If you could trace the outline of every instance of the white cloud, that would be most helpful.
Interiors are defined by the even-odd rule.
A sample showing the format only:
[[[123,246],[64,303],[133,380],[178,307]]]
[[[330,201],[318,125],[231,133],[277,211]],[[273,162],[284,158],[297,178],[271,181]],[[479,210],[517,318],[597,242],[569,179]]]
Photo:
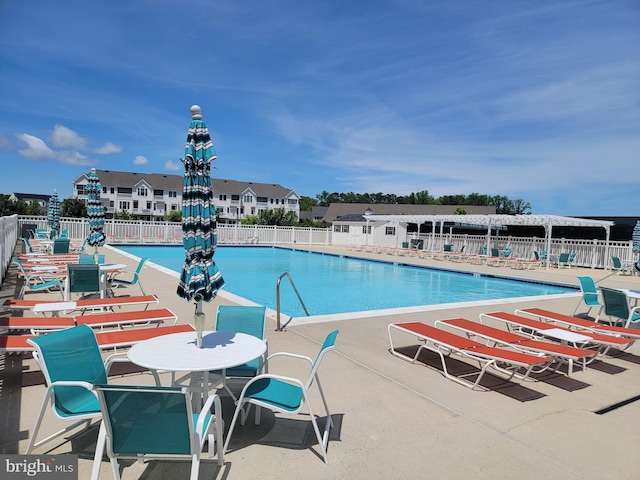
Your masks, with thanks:
[[[46,143],[41,139],[32,135],[23,133],[21,134],[16,134],[16,138],[26,143],[28,148],[17,151],[21,156],[30,160],[47,160],[54,157],[54,151],[48,147]]]
[[[148,163],[148,159],[145,157],[141,155],[139,155],[134,158],[133,163],[135,165],[147,165]]]
[[[59,124],[54,126],[54,130],[51,136],[52,143],[59,148],[69,148],[79,150],[86,148],[86,139],[82,137],[72,130]]]
[[[178,163],[170,160],[166,161],[164,166],[165,170],[174,171],[178,171],[182,169],[181,164]]]
[[[119,153],[123,150],[121,146],[110,142],[106,142],[103,146],[94,150],[94,153],[99,154],[106,155],[115,153]]]
[[[98,163],[97,160],[89,158],[76,151],[65,150],[58,153],[57,157],[60,162],[67,165],[78,166],[94,166]]]

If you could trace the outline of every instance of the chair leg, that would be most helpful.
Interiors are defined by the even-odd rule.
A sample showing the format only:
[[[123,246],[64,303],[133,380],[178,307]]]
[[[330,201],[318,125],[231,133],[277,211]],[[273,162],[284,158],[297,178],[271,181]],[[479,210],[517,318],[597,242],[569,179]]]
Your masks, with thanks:
[[[103,422],[101,422],[96,447],[92,469],[91,480],[98,480],[103,457],[106,440],[106,430]]]

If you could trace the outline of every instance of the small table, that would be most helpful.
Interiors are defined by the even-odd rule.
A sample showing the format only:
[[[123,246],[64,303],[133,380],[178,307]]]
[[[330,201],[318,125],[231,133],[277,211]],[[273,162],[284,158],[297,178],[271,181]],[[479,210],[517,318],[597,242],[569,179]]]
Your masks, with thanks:
[[[265,341],[251,335],[236,332],[222,331],[203,331],[202,348],[196,348],[196,331],[165,335],[143,341],[131,347],[127,354],[130,361],[140,366],[153,370],[165,370],[173,372],[185,371],[202,373],[203,378],[202,401],[206,396],[209,383],[209,371],[214,370],[222,370],[223,379],[226,373],[226,369],[246,363],[261,356],[265,352],[267,347]]]
[[[569,343],[575,346],[576,344],[585,343],[591,340],[593,338],[579,333],[560,328],[548,328],[550,329],[539,330],[538,332],[540,333],[562,341],[564,343]]]
[[[70,311],[75,310],[77,306],[76,302],[71,301],[69,302],[64,302],[46,303],[36,304],[32,310],[35,315],[41,314],[44,316],[45,313],[51,313],[55,317],[59,316],[59,312]]]

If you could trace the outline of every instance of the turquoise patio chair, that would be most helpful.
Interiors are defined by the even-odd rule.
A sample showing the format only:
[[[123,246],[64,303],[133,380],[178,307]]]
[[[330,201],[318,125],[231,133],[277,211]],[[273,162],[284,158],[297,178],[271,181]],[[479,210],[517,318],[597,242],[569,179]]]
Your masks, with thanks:
[[[27,446],[26,454],[30,454],[33,449],[58,437],[84,423],[87,428],[93,420],[101,417],[99,403],[91,389],[94,383],[107,383],[107,373],[114,362],[128,362],[128,358],[110,358],[105,365],[92,328],[82,325],[31,338],[26,341],[35,348],[33,355],[45,378],[46,392]],[[39,441],[36,441],[39,430],[46,411],[50,405],[57,419],[67,422],[74,422],[61,430]],[[156,382],[159,383],[159,379],[156,375]]]
[[[91,479],[98,480],[102,461],[102,451],[105,446],[112,469],[113,479],[120,480],[119,459],[146,460],[191,460],[190,480],[197,480],[204,443],[208,441],[208,456],[212,458],[217,451],[217,463],[221,468],[224,463],[222,445],[223,424],[220,398],[215,394],[209,396],[200,413],[196,414],[192,412],[190,393],[187,388],[173,387],[149,387],[126,385],[95,385],[94,390],[97,394],[103,419],[99,432]]]
[[[71,264],[67,265],[68,277],[68,287],[67,298],[72,301],[72,293],[80,293],[80,298],[85,298],[85,294],[96,293],[100,293],[102,289],[100,278],[101,273],[100,272],[99,265],[91,263],[93,264]]]
[[[318,376],[318,368],[325,354],[334,349],[338,329],[328,334],[315,360],[306,356],[284,352],[280,352],[269,355],[267,362],[277,356],[283,356],[307,361],[312,366],[308,376],[304,381],[296,378],[267,373],[256,376],[245,385],[239,398],[229,430],[223,452],[227,451],[234,427],[239,415],[243,426],[245,422],[252,404],[256,406],[255,419],[256,426],[260,423],[260,409],[264,407],[273,411],[286,414],[297,414],[303,410],[305,404],[325,462],[327,464],[327,451],[330,428],[334,426]],[[309,390],[315,379],[326,413],[324,431],[321,435],[316,418],[309,401]]]
[[[628,273],[631,274],[633,273],[631,268],[633,265],[633,263],[623,264],[620,259],[620,258],[616,256],[611,256],[612,265],[609,272],[619,274],[621,273],[624,274]]]
[[[18,294],[18,299],[23,299],[26,292],[39,293],[44,292],[49,293],[53,290],[59,291],[64,299],[64,290],[60,278],[52,274],[42,273],[28,273],[20,261],[14,258],[13,263],[17,265],[23,280],[21,288]]]
[[[80,255],[78,261],[79,264],[95,264],[95,259],[94,255]],[[100,254],[98,258],[98,264],[104,264],[105,262],[105,255]]]
[[[630,324],[640,322],[640,306],[630,308],[629,299],[626,293],[620,290],[611,289],[605,287],[601,287],[601,291],[603,299],[603,305],[601,308],[609,318],[609,323],[614,324],[621,323],[624,328],[629,328]]]
[[[580,288],[582,293],[582,297],[573,313],[574,316],[582,303],[584,303],[589,309],[584,313],[588,316],[592,308],[597,307],[599,310],[602,306],[599,300],[599,293],[592,278],[588,276],[579,276],[577,278],[580,284]],[[596,322],[598,318],[596,315]]]
[[[214,330],[219,331],[230,331],[248,334],[256,337],[266,342],[264,334],[265,330],[266,306],[235,306],[219,305],[217,312]],[[235,401],[237,397],[230,391],[225,379],[232,378],[248,379],[254,377],[262,372],[264,362],[268,354],[266,353],[262,356],[257,358],[245,364],[229,368],[224,371],[213,371],[209,373],[221,376],[223,385],[227,391]]]
[[[69,249],[70,241],[69,239],[56,239],[54,240],[53,249],[53,254],[65,254],[69,253]]]
[[[140,275],[145,263],[150,259],[148,258],[141,258],[135,271],[124,269],[126,270],[120,270],[116,272],[108,279],[109,285],[109,289],[111,290],[118,287],[126,287],[138,285],[143,295],[145,294],[142,284],[140,280]]]

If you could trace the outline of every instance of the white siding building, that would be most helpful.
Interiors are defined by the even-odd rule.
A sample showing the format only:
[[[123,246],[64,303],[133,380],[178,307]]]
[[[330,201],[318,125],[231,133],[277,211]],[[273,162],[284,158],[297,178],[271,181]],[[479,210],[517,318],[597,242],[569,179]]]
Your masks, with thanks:
[[[104,170],[96,170],[102,186],[101,199],[108,217],[122,211],[127,211],[137,219],[144,220],[162,220],[172,211],[181,211],[182,201],[183,175],[135,173]],[[257,216],[261,210],[274,210],[283,208],[286,213],[293,211],[299,219],[299,197],[296,192],[276,184],[268,184],[211,178],[213,197],[219,224],[232,224],[239,223],[241,219],[247,216]],[[90,174],[86,173],[75,179],[73,183],[75,196],[79,199],[87,200],[86,186]]]

